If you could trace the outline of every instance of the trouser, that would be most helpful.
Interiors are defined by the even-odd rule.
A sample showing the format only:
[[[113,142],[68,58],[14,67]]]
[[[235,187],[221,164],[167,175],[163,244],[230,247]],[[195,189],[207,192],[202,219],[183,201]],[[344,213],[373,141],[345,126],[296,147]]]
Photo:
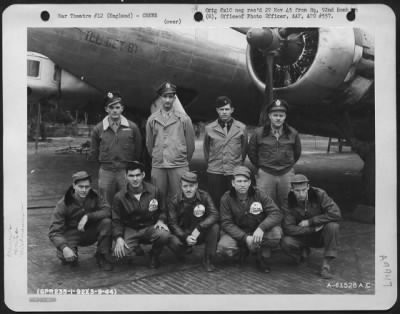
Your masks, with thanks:
[[[207,191],[209,192],[216,207],[219,209],[220,205],[220,200],[223,194],[227,191],[232,187],[231,181],[233,176],[231,175],[215,174],[211,173],[207,173]]]
[[[181,177],[186,171],[190,171],[188,165],[183,167],[171,168],[152,168],[151,173],[151,179],[153,184],[159,189],[163,196],[169,199],[179,192],[181,188]]]
[[[281,208],[285,205],[287,205],[288,194],[290,190],[291,186],[290,180],[294,174],[293,168],[288,172],[282,175],[277,176],[270,174],[259,168],[256,177],[256,184],[258,189],[266,194],[273,199],[276,204]]]
[[[224,256],[229,257],[236,257],[240,255],[244,251],[248,251],[258,253],[262,258],[267,259],[271,257],[271,249],[278,247],[282,234],[282,230],[280,226],[274,226],[271,230],[264,233],[263,238],[261,244],[257,246],[253,245],[252,247],[248,248],[246,243],[242,243],[235,240],[231,236],[224,232],[221,233],[221,237],[218,243],[217,249],[217,253]]]
[[[76,229],[70,229],[66,231],[63,235],[67,242],[67,246],[73,250],[77,256],[77,251],[78,246],[88,246],[94,244],[97,240],[97,253],[109,255],[111,247],[111,218],[104,218],[96,223],[90,223],[86,224],[84,233]],[[57,252],[57,257],[63,261],[65,261],[62,251],[58,249]]]
[[[167,231],[162,229],[156,228],[152,225],[141,229],[133,229],[126,226],[124,233],[124,240],[129,248],[125,248],[126,256],[134,256],[136,255],[135,251],[141,243],[144,244],[152,244],[152,253],[155,255],[160,255],[164,246],[164,245],[168,244],[171,234]]]
[[[205,243],[204,256],[212,259],[215,255],[218,241],[219,233],[219,224],[214,224],[206,229],[201,231],[196,244],[200,244]],[[170,240],[169,247],[174,253],[181,256],[188,246],[185,240],[180,240],[177,236],[173,235]]]
[[[324,256],[333,258],[337,256],[337,251],[339,231],[339,224],[334,222],[328,223],[318,232],[301,236],[284,236],[281,241],[281,246],[284,252],[295,259],[299,260],[301,256],[302,250],[304,248],[312,247],[317,248],[324,247]]]
[[[125,169],[106,170],[100,167],[99,171],[98,186],[100,195],[105,199],[110,206],[112,206],[113,199],[115,194],[123,188],[126,184]]]

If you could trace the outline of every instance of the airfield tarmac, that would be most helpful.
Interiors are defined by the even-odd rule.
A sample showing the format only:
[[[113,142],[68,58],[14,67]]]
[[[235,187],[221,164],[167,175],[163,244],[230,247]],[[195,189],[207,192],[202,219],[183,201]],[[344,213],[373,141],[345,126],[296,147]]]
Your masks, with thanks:
[[[339,255],[334,265],[335,277],[329,280],[322,279],[317,275],[322,257],[322,249],[314,249],[307,263],[300,267],[292,266],[288,257],[280,250],[274,251],[271,274],[260,274],[254,267],[255,262],[254,257],[250,256],[246,265],[242,267],[218,257],[216,261],[217,271],[213,273],[205,273],[201,266],[203,246],[195,247],[184,264],[179,264],[167,248],[161,256],[162,266],[155,270],[147,268],[147,257],[138,257],[132,265],[117,262],[112,272],[103,272],[96,267],[94,258],[95,246],[79,248],[80,265],[77,269],[61,265],[55,255],[55,250],[47,236],[50,217],[55,204],[61,197],[71,182],[71,174],[80,170],[85,170],[92,174],[95,188],[97,184],[98,164],[86,160],[85,154],[73,153],[57,153],[56,149],[79,145],[88,138],[55,139],[50,143],[40,143],[38,153],[34,149],[34,143],[28,143],[28,288],[28,293],[35,293],[42,289],[112,289],[118,294],[373,294],[375,290],[375,241],[375,225],[356,222],[351,220],[351,213],[362,198],[361,170],[363,163],[359,157],[345,148],[343,153],[337,153],[337,147],[333,147],[330,154],[326,153],[327,139],[307,136],[302,136],[303,153],[295,168],[296,172],[306,174],[314,185],[325,189],[341,208],[344,219],[341,223]],[[200,188],[206,188],[205,175],[206,166],[203,160],[202,142],[200,138],[196,143],[196,150],[190,168],[200,173]],[[144,246],[146,252],[149,246]]]

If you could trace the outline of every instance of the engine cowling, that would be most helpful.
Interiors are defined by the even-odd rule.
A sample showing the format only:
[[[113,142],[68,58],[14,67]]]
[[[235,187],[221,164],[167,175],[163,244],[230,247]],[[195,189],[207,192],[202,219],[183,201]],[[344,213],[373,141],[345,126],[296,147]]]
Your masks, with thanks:
[[[366,33],[350,28],[320,28],[292,29],[288,28],[283,31],[274,31],[279,37],[280,46],[277,50],[274,60],[273,79],[274,97],[287,99],[289,103],[298,106],[316,106],[323,107],[335,105],[337,107],[355,105],[367,92],[373,84],[373,63],[368,45],[370,38]],[[264,53],[261,49],[248,45],[246,58],[248,71],[257,88],[263,92],[265,88],[265,77],[266,69]],[[285,37],[280,36],[285,33]]]

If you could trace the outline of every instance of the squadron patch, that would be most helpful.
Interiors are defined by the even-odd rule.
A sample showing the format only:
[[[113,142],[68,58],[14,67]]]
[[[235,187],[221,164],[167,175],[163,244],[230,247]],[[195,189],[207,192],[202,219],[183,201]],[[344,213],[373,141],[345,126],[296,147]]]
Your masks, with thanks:
[[[205,208],[204,205],[200,204],[198,205],[194,208],[193,213],[195,217],[201,217],[203,216],[205,212]]]
[[[107,95],[107,97],[111,99],[112,98],[114,97],[113,94],[114,93],[108,92]]]
[[[158,210],[158,201],[156,199],[152,199],[149,204],[149,211],[152,212]]]
[[[263,211],[262,206],[260,202],[253,202],[250,207],[250,211],[249,212],[254,215],[258,215],[259,214]]]

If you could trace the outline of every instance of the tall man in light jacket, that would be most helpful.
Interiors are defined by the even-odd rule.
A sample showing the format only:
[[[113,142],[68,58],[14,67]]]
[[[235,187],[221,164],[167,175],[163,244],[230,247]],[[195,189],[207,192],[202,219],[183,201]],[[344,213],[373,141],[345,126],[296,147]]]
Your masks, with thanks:
[[[195,147],[194,138],[195,136],[193,126],[190,117],[186,114],[174,109],[173,104],[176,97],[176,86],[169,82],[165,82],[158,88],[158,93],[162,101],[162,107],[151,115],[146,124],[146,145],[149,153],[152,158],[152,168],[151,175],[152,183],[157,186],[163,195],[169,199],[175,195],[180,189],[180,183],[181,177],[185,172],[189,170],[189,163],[192,157]]]
[[[219,118],[206,126],[203,147],[205,159],[208,165],[207,170],[208,189],[215,204],[219,209],[220,200],[221,196],[231,187],[233,168],[242,164],[246,157],[248,140],[246,126],[242,123],[232,118],[234,108],[230,99],[225,96],[221,96],[216,99],[216,110]]]

